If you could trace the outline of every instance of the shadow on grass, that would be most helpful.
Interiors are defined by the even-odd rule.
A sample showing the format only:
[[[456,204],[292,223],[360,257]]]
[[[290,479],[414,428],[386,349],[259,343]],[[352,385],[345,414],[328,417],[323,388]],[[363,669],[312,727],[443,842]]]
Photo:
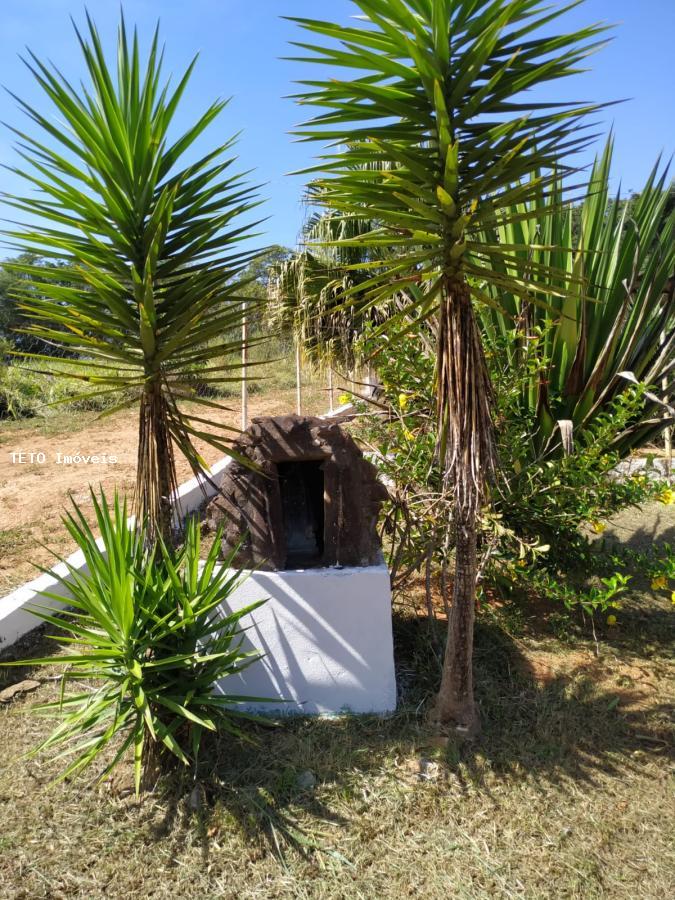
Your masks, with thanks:
[[[389,718],[291,719],[268,728],[255,728],[256,745],[246,746],[220,737],[207,748],[197,788],[178,778],[163,784],[171,799],[168,813],[154,831],[157,839],[171,833],[174,841],[196,814],[205,862],[209,854],[210,837],[221,828],[237,827],[246,842],[281,857],[290,847],[305,856],[320,852],[339,857],[331,848],[331,830],[349,827],[376,779],[378,791],[395,788],[398,780],[424,781],[424,763],[437,763],[437,790],[448,790],[450,780],[462,790],[478,789],[490,796],[498,780],[513,782],[528,777],[543,786],[565,791],[567,785],[594,787],[598,775],[626,777],[632,770],[644,772],[644,755],[665,761],[672,752],[670,725],[672,710],[664,703],[640,704],[641,694],[624,688],[619,692],[604,688],[585,666],[539,683],[533,678],[529,660],[519,645],[494,623],[477,626],[475,655],[476,689],[484,729],[479,740],[472,744],[443,743],[426,727],[428,703],[438,686],[440,666],[430,650],[428,622],[411,617],[395,618],[397,664],[401,693],[399,713]],[[420,763],[419,777],[400,762]],[[176,831],[177,817],[183,824]]]

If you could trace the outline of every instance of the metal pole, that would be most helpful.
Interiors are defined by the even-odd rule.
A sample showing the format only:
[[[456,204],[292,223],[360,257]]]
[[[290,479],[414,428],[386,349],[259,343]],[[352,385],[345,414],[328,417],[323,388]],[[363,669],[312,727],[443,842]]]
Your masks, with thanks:
[[[372,399],[374,392],[374,374],[372,365],[369,360],[367,367],[367,372],[366,379],[367,385],[366,390],[366,394],[369,399]]]
[[[301,378],[302,374],[301,355],[301,346],[299,337],[296,337],[296,409],[298,416],[302,415],[302,389]]]
[[[242,432],[247,430],[248,424],[248,378],[247,374],[248,358],[248,334],[247,305],[245,300],[242,305],[243,310],[242,327],[242,399],[241,422],[241,428]]]

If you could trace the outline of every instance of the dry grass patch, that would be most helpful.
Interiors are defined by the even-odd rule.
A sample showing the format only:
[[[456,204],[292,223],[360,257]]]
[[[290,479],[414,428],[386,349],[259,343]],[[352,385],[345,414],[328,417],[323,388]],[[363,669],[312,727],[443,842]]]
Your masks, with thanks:
[[[223,739],[210,745],[197,788],[176,773],[140,804],[127,794],[124,775],[99,788],[79,782],[46,788],[57,765],[45,760],[7,764],[0,775],[3,828],[0,840],[0,897],[17,898],[217,897],[246,898],[423,898],[565,897],[658,898],[674,894],[675,874],[672,839],[672,710],[675,688],[660,608],[650,601],[655,618],[646,654],[640,655],[628,638],[601,643],[599,659],[593,642],[576,642],[573,652],[561,641],[542,632],[510,638],[500,623],[483,621],[477,633],[476,670],[484,733],[475,745],[458,746],[432,735],[425,725],[426,699],[438,680],[438,667],[428,649],[428,624],[405,612],[396,617],[397,664],[403,693],[400,713],[388,719],[297,720],[257,731],[254,749]],[[45,722],[24,714],[35,695],[0,710],[0,737],[13,754],[32,746],[46,730]],[[40,700],[57,693],[49,672],[41,672]]]

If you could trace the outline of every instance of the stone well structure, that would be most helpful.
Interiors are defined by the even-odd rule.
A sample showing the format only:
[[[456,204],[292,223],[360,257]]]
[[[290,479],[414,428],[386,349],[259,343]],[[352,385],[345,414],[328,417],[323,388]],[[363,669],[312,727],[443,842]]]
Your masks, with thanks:
[[[206,523],[212,529],[224,524],[223,555],[227,555],[244,538],[234,564],[243,568],[271,571],[336,567],[367,567],[381,563],[381,548],[376,526],[380,505],[387,497],[387,489],[378,481],[376,469],[364,456],[352,437],[333,420],[290,415],[281,417],[257,418],[233,446],[234,461],[225,470],[220,493],[207,507]]]

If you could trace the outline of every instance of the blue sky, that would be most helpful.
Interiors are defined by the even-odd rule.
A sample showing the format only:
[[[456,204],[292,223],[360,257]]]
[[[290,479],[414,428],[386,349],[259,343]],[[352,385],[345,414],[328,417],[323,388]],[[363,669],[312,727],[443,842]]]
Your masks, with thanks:
[[[294,24],[280,20],[281,15],[320,17],[345,22],[356,8],[347,0],[127,0],[123,3],[128,24],[137,24],[142,35],[150,33],[159,16],[167,54],[166,71],[178,74],[198,50],[200,60],[181,112],[185,125],[215,97],[233,95],[233,101],[206,139],[210,145],[243,128],[239,149],[243,167],[256,169],[256,181],[265,182],[266,242],[293,245],[303,220],[302,179],[285,174],[308,164],[317,149],[293,142],[288,132],[299,119],[297,107],[284,97],[293,90],[292,80],[307,74],[308,69],[279,59],[289,53],[288,41],[299,36]],[[639,189],[660,151],[668,156],[675,151],[675,78],[672,66],[672,40],[675,33],[675,0],[589,0],[564,18],[570,28],[600,20],[618,23],[612,44],[590,59],[591,71],[569,80],[554,96],[585,100],[631,99],[603,114],[605,131],[614,125],[616,140],[614,179],[628,189]],[[48,106],[17,56],[27,44],[39,57],[52,59],[68,75],[77,78],[83,70],[69,17],[82,21],[84,5],[74,0],[3,0],[0,11],[0,83],[43,110]],[[114,0],[89,0],[87,5],[108,47],[113,49],[119,6]],[[0,121],[23,125],[23,118],[11,96],[0,94]],[[10,133],[0,131],[0,163],[17,162]],[[0,191],[13,192],[19,187],[11,173],[0,174]]]

